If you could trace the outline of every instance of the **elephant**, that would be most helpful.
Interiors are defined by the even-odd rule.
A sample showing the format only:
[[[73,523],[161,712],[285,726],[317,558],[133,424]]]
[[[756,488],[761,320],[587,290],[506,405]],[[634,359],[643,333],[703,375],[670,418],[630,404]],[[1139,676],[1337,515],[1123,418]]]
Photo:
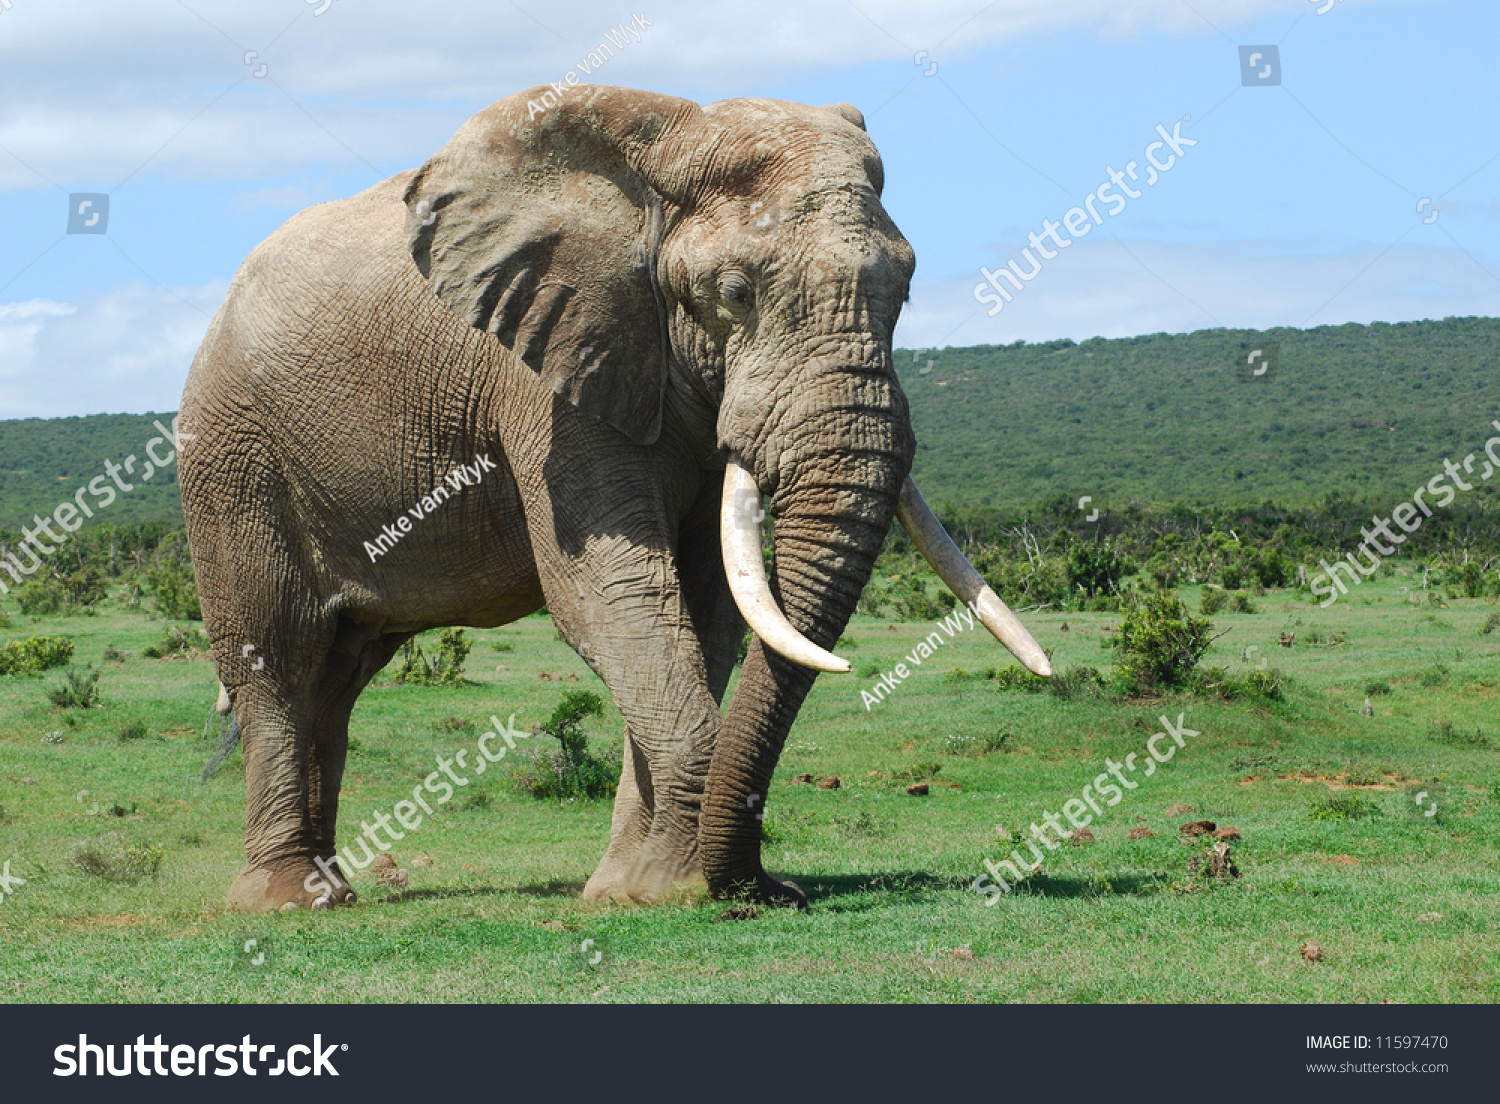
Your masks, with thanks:
[[[294,216],[248,256],[191,365],[180,409],[182,502],[221,698],[240,730],[247,785],[246,865],[228,890],[230,907],[248,911],[354,904],[355,895],[333,855],[351,712],[360,692],[413,635],[440,626],[498,627],[546,607],[563,638],[605,683],[625,720],[625,750],[606,851],[584,889],[585,898],[657,903],[680,886],[706,886],[710,894],[805,905],[803,892],[763,870],[759,818],[783,741],[817,673],[850,670],[831,650],[852,613],[895,516],[948,584],[1031,671],[1049,675],[1047,656],[955,547],[908,478],[916,443],[892,357],[892,333],[914,269],[914,253],[882,206],[883,166],[858,109],[746,98],[709,104],[609,86],[522,91],[481,110],[420,168]],[[482,460],[481,478],[414,509],[451,472]],[[774,523],[774,571],[763,568],[761,522],[767,508]],[[722,703],[748,627],[753,633],[734,695]]]

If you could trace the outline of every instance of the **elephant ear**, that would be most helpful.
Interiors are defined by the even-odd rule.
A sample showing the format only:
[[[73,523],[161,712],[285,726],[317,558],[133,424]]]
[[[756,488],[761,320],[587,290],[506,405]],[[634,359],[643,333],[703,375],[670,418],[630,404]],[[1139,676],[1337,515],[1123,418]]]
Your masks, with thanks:
[[[667,364],[666,313],[656,279],[656,262],[663,232],[663,202],[647,176],[660,138],[699,108],[687,100],[609,87],[567,86],[562,94],[539,87],[500,101],[471,118],[414,176],[406,191],[409,253],[439,299],[473,327],[495,335],[562,396],[584,412],[605,420],[639,444],[651,444],[660,433]]]

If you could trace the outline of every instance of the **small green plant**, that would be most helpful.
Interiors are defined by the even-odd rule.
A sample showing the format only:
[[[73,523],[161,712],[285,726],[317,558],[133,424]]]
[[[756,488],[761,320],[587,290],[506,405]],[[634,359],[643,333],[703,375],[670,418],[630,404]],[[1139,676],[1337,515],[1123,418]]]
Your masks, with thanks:
[[[1492,611],[1487,617],[1483,625],[1479,631],[1480,635],[1490,635],[1500,623],[1500,611]]]
[[[103,654],[104,661],[109,662],[125,662],[128,658],[127,654],[120,651],[112,645],[108,645]]]
[[[112,882],[135,883],[146,877],[155,877],[159,872],[165,853],[162,847],[149,844],[141,845],[129,843],[120,832],[106,834],[95,839],[82,841],[73,848],[72,863],[88,874]]]
[[[467,732],[473,730],[475,726],[472,720],[453,715],[449,715],[434,722],[433,727],[436,731],[448,733]]]
[[[1247,594],[1241,590],[1230,596],[1228,608],[1230,613],[1241,614],[1253,614],[1257,611]]]
[[[521,790],[539,799],[597,799],[613,794],[618,785],[621,763],[594,755],[588,750],[587,737],[581,728],[585,718],[601,716],[604,711],[602,699],[591,691],[575,690],[566,693],[548,720],[540,726],[540,733],[555,737],[561,745],[561,751],[537,751],[525,757],[515,777]]]
[[[1116,635],[1116,665],[1134,692],[1145,692],[1184,685],[1211,642],[1211,624],[1207,619],[1193,617],[1182,602],[1166,592],[1159,592],[1141,601],[1124,615]]]
[[[25,639],[8,641],[0,650],[0,675],[27,676],[36,676],[49,669],[66,665],[73,658],[74,646],[70,639],[34,636]]]
[[[852,815],[837,815],[832,818],[833,824],[846,839],[853,840],[863,838],[870,839],[884,837],[889,833],[889,827],[876,819],[867,809],[862,809]]]
[[[65,681],[51,689],[48,694],[49,699],[55,706],[65,709],[85,709],[98,705],[100,698],[97,686],[101,672],[87,666],[82,672],[75,668],[69,667],[65,673]]]
[[[1357,794],[1344,792],[1328,794],[1315,799],[1308,814],[1314,821],[1346,821],[1363,819],[1379,815],[1381,811],[1379,805]]]
[[[1049,680],[1035,675],[1023,667],[1016,665],[1010,665],[1002,668],[988,668],[981,673],[982,677],[995,681],[1000,691],[1020,691],[1032,693],[1047,691]]]
[[[936,778],[942,768],[940,763],[935,761],[916,762],[909,767],[893,772],[891,777],[897,781],[915,782],[930,781]]]
[[[1388,695],[1393,692],[1389,682],[1382,680],[1368,682],[1364,687],[1364,691],[1367,696],[1379,696]]]
[[[1419,681],[1422,686],[1431,688],[1441,686],[1448,681],[1449,669],[1441,664],[1436,664],[1431,667],[1419,672]]]
[[[1473,733],[1456,729],[1451,721],[1440,720],[1434,723],[1431,738],[1436,741],[1454,747],[1484,749],[1490,747],[1490,741],[1477,726]]]
[[[882,669],[880,665],[876,660],[868,659],[860,662],[856,671],[857,677],[861,679],[865,678],[876,677],[881,673]]]
[[[1054,696],[1065,700],[1077,697],[1104,697],[1108,689],[1108,679],[1096,668],[1083,664],[1071,665],[1063,671],[1054,672],[1048,683],[1048,688]]]
[[[944,683],[951,685],[958,685],[972,680],[975,676],[968,671],[962,668],[954,668],[946,673],[943,678]]]
[[[140,721],[135,721],[128,724],[119,730],[116,737],[119,742],[130,742],[146,738],[150,734],[146,724]]]
[[[144,658],[164,659],[179,655],[190,658],[207,644],[207,639],[202,630],[190,628],[186,626],[169,626],[156,644],[150,645],[141,651]]]
[[[414,638],[405,642],[402,648],[401,664],[393,678],[397,684],[464,686],[463,667],[473,643],[466,639],[464,629],[446,628],[440,631],[436,660],[429,661]]]

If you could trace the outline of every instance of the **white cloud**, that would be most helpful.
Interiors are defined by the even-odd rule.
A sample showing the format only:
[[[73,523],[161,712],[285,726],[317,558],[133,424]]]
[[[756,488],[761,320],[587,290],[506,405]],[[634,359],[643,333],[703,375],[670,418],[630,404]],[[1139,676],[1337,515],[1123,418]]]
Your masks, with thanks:
[[[636,13],[624,0],[579,0],[563,9],[532,0],[511,4],[463,0],[415,8],[406,0],[333,3],[319,18],[311,5],[291,0],[139,0],[15,0],[11,11],[0,11],[0,65],[11,91],[0,108],[0,142],[36,172],[0,152],[0,189],[37,187],[40,173],[58,182],[87,180],[106,188],[152,158],[152,172],[180,178],[284,175],[317,158],[348,167],[363,159],[379,165],[415,163],[452,134],[455,106],[469,113],[512,91],[558,79],[605,34]],[[944,60],[1042,31],[1074,30],[1110,37],[1148,33],[1213,34],[1213,29],[1182,0],[1000,0],[974,13],[979,0],[813,0],[772,0],[749,7],[682,0],[635,0],[652,26],[608,63],[602,81],[639,87],[692,89],[709,98],[742,94],[745,87],[875,61],[904,60],[921,48]],[[1221,0],[1211,6],[1213,22],[1224,30],[1264,14],[1303,14],[1295,0]]]
[[[1183,332],[1220,326],[1257,329],[1288,325],[1307,327],[1348,322],[1395,321],[1474,315],[1500,315],[1500,266],[1490,263],[1488,272],[1474,259],[1457,249],[1402,244],[1381,255],[1385,246],[1371,245],[1316,255],[1264,243],[1186,243],[1098,239],[1078,242],[1052,260],[993,318],[972,294],[979,272],[944,281],[916,281],[895,337],[904,348],[1001,344],[1062,338],[1116,337],[1156,332]],[[987,262],[993,270],[1003,261],[997,256]]]
[[[127,411],[176,410],[189,367],[212,316],[227,290],[227,282],[217,281],[202,288],[173,288],[176,294],[141,282],[123,285],[74,305],[40,299],[0,305],[0,418],[65,416]]]

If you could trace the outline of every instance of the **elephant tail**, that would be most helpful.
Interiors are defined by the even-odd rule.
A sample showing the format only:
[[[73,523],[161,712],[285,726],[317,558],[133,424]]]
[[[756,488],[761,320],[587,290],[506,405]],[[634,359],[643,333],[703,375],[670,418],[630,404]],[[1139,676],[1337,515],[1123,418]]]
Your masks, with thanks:
[[[219,744],[214,754],[203,770],[200,780],[200,784],[206,784],[233,751],[240,739],[240,730],[237,718],[231,710],[216,708],[214,714],[210,715],[205,727],[205,736],[211,736],[216,723],[219,731]],[[228,696],[221,688],[220,704],[227,702]]]

